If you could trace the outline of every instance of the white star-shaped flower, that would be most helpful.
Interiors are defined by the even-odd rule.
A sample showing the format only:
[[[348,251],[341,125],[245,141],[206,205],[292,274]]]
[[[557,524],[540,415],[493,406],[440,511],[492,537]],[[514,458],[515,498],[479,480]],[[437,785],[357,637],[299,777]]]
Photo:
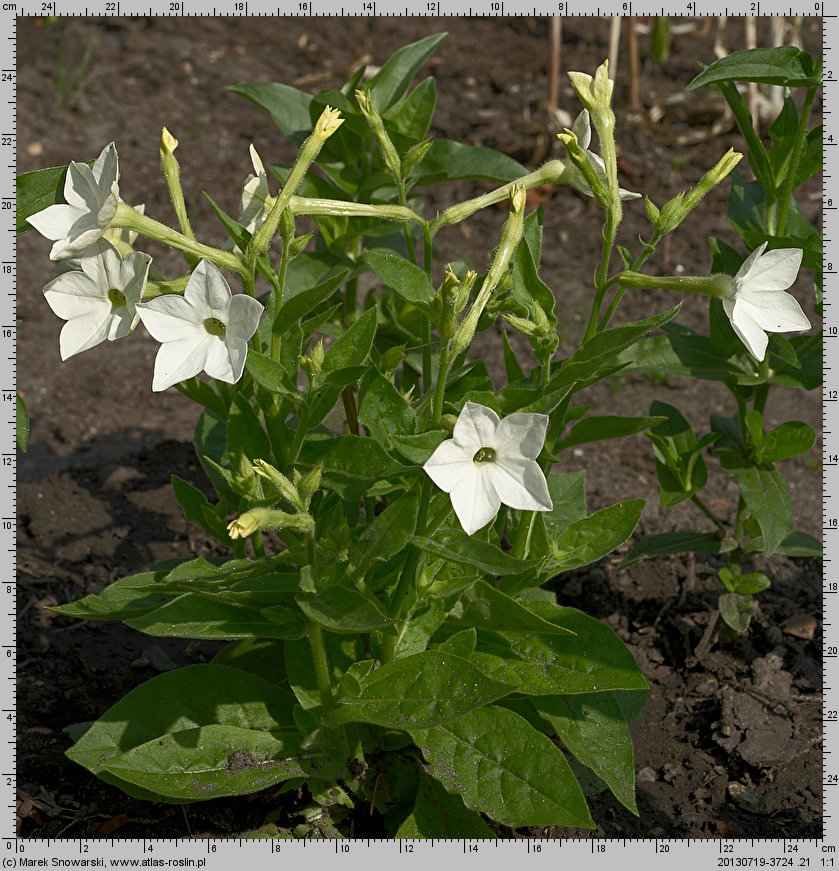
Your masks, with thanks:
[[[244,294],[233,295],[227,282],[218,268],[207,260],[201,260],[187,282],[183,297],[177,294],[166,294],[138,306],[139,316],[149,333],[162,343],[156,358],[152,390],[161,391],[204,370],[209,376],[228,383],[235,383],[241,378],[247,354],[247,342],[255,333],[264,308],[257,300]]]
[[[536,460],[543,447],[549,419],[546,415],[531,413],[514,413],[501,420],[493,410],[479,404],[467,401],[454,426],[453,438],[442,443],[425,463],[423,468],[435,484],[450,495],[453,507],[464,530],[471,535],[484,526],[495,517],[502,503],[517,510],[550,511],[552,504],[545,476]]]
[[[100,154],[92,168],[83,163],[71,162],[68,167],[64,189],[65,204],[54,204],[28,218],[28,222],[45,237],[55,242],[50,253],[51,260],[63,260],[80,254],[88,247],[100,239],[116,213],[119,197],[119,174],[118,157],[115,144],[111,142]]]
[[[44,293],[48,304],[55,314],[67,321],[60,333],[60,354],[63,361],[106,340],[112,341],[128,335],[137,324],[138,317],[136,309],[146,286],[151,257],[144,253],[132,252],[124,260],[108,242],[100,241],[98,255],[80,258],[80,271],[64,272],[45,286]]]
[[[572,124],[572,132],[576,135],[578,143],[585,152],[590,163],[602,179],[606,182],[606,174],[604,161],[599,155],[591,151],[589,147],[591,142],[591,124],[588,110],[583,109]],[[569,182],[572,186],[588,196],[593,196],[591,189],[581,173],[572,164]],[[620,198],[623,202],[640,198],[641,194],[619,188]]]
[[[785,291],[795,282],[802,261],[803,253],[801,249],[793,248],[765,251],[768,243],[764,242],[745,261],[734,278],[728,296],[722,300],[724,310],[735,332],[754,356],[760,361],[764,359],[768,342],[767,332],[801,332],[810,328],[811,324],[795,298]]]
[[[241,198],[241,214],[238,222],[252,233],[263,223],[273,204],[275,198],[270,194],[269,181],[264,165],[254,145],[250,144],[250,153],[254,174],[249,175],[243,187]]]

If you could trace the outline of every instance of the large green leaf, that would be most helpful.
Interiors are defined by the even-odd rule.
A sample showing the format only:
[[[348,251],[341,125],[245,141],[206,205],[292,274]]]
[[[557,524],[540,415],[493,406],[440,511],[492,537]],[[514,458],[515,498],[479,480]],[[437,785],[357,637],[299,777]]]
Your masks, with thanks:
[[[365,427],[370,435],[388,448],[392,443],[393,436],[412,435],[416,426],[416,418],[413,409],[393,383],[372,366],[362,380],[359,393],[358,419]]]
[[[506,594],[484,581],[478,581],[461,594],[457,605],[449,616],[450,621],[460,626],[507,632],[525,632],[547,634],[572,634],[568,629],[543,619]]]
[[[319,439],[309,438],[301,451],[301,462],[313,465],[322,465],[326,473],[340,478],[376,481],[400,471],[401,467],[375,440],[352,435]]]
[[[793,46],[780,46],[772,48],[756,48],[733,52],[709,65],[687,85],[688,92],[710,84],[727,81],[746,82],[754,82],[791,87],[814,87],[820,83],[821,77],[816,75],[814,59],[806,52]]]
[[[251,84],[231,85],[227,89],[244,97],[271,116],[277,127],[299,145],[308,136],[313,128],[310,115],[312,96],[291,86],[278,83],[263,82]]]
[[[389,131],[406,139],[408,144],[412,144],[422,139],[428,132],[436,106],[436,80],[432,75],[425,79],[407,95],[389,108],[383,116]]]
[[[638,812],[635,797],[634,750],[627,722],[612,692],[583,695],[538,697],[531,700],[541,716],[547,720],[568,749],[578,760],[589,768],[604,782],[623,805],[637,816]]]
[[[236,669],[204,663],[165,673],[139,686],[113,706],[66,752],[69,758],[136,797],[183,802],[252,792],[310,771],[309,763],[331,765],[318,750],[301,754],[299,733],[294,725],[292,711],[294,700],[288,690]]]
[[[542,514],[547,531],[556,534],[561,532],[569,527],[572,523],[585,517],[586,513],[585,470],[580,470],[575,472],[561,473],[553,473],[546,477],[553,506],[552,511]]]
[[[436,291],[423,269],[400,256],[380,251],[370,250],[365,255],[368,263],[378,278],[404,300],[427,308],[436,295]]]
[[[368,632],[389,627],[392,622],[373,595],[363,593],[358,590],[342,586],[333,586],[317,594],[301,593],[296,598],[298,605],[307,617],[332,632],[346,634],[361,632]]]
[[[100,620],[122,620],[150,612],[171,600],[174,594],[164,588],[164,592],[154,592],[149,585],[161,580],[167,576],[168,570],[145,572],[117,580],[108,586],[99,594],[91,594],[75,602],[50,608],[62,615],[81,619]]]
[[[446,529],[435,532],[433,539],[415,535],[412,540],[417,547],[427,552],[461,564],[474,566],[487,573],[495,576],[518,574],[536,565],[535,561],[522,560],[505,553],[496,545],[479,540],[458,529]]]
[[[431,35],[402,47],[391,55],[376,74],[369,79],[367,86],[371,93],[374,106],[380,113],[384,113],[406,93],[415,76],[432,55],[440,43],[448,37],[446,32]]]
[[[710,553],[726,553],[736,547],[736,542],[731,538],[721,539],[716,533],[704,532],[671,532],[652,535],[645,538],[635,544],[625,558],[621,561],[620,566],[625,567],[638,560],[656,558],[673,554],[692,552],[705,554]]]
[[[360,683],[360,693],[354,697],[346,697],[326,715],[327,723],[334,726],[349,722],[365,722],[389,728],[402,729],[427,728],[445,723],[509,694],[514,688],[487,677],[466,660],[454,655],[435,650],[428,650],[393,661],[371,671]]]
[[[416,185],[429,185],[461,180],[476,179],[485,179],[502,183],[511,182],[527,173],[525,168],[515,160],[500,152],[490,148],[472,146],[444,139],[438,139],[433,141],[426,156],[416,169],[417,177]]]
[[[774,554],[791,531],[792,519],[792,505],[786,481],[777,469],[768,469],[751,466],[736,470],[736,474],[740,484],[740,492],[747,507],[758,523],[763,537],[763,550],[768,555]]]
[[[363,579],[373,562],[379,560],[388,560],[403,551],[410,542],[416,527],[419,501],[417,492],[409,492],[391,504],[378,514],[353,543],[350,549],[350,561],[358,577]]]
[[[485,813],[502,824],[512,826],[556,825],[594,828],[581,790],[563,754],[553,742],[512,711],[499,707],[486,707],[474,710],[448,724],[425,730],[411,730],[411,734],[430,766],[433,774],[447,790],[459,794],[468,808]]]
[[[546,695],[603,692],[609,690],[647,690],[648,686],[635,661],[625,645],[609,627],[575,609],[565,608],[545,602],[525,602],[525,606],[539,616],[574,632],[576,636],[556,635],[536,635],[521,633],[498,633],[494,636],[479,637],[479,645],[471,660],[481,671],[501,682],[515,684],[518,692],[530,695]]]
[[[376,332],[377,320],[377,311],[375,306],[368,310],[330,347],[325,356],[322,368],[323,374],[342,369],[358,366],[363,364],[370,352]]]
[[[395,834],[395,838],[410,839],[448,838],[455,839],[495,839],[494,833],[478,814],[466,807],[460,797],[449,792],[437,781],[421,772],[419,776],[420,781],[413,808],[408,817],[404,820]]]
[[[597,441],[621,438],[644,430],[660,422],[660,417],[626,417],[606,415],[607,416],[594,416],[586,418],[574,425],[568,435],[555,445],[554,451],[557,453],[570,447]]]
[[[273,332],[283,335],[296,323],[306,316],[331,297],[340,284],[348,277],[349,270],[341,269],[325,278],[313,287],[295,293],[289,296],[284,292],[283,302],[274,319]]]

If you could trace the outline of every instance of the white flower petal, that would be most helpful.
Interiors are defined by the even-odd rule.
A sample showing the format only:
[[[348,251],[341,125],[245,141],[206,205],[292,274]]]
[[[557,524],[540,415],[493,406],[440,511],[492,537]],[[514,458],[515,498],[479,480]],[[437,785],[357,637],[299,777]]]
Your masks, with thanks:
[[[65,200],[72,206],[90,212],[97,213],[104,198],[90,168],[86,164],[73,161],[68,166],[64,189]]]
[[[517,460],[496,457],[495,462],[486,464],[495,490],[503,503],[516,510],[550,511],[553,506],[544,474],[538,464],[533,460]]]
[[[173,385],[196,375],[203,370],[210,342],[214,338],[204,331],[203,335],[197,331],[179,340],[162,344],[156,356],[152,390],[156,392],[164,390]]]
[[[543,448],[549,422],[548,416],[536,413],[515,413],[507,416],[500,423],[496,431],[494,445],[498,456],[508,457],[512,459],[522,459],[535,460]]]
[[[461,481],[458,487],[451,492],[452,506],[465,532],[470,536],[482,528],[495,517],[502,503],[493,485],[492,477],[487,472],[487,468],[493,464],[473,464],[475,473]]]
[[[591,125],[588,110],[583,109],[578,115],[572,126],[572,131],[577,137],[578,143],[583,150],[588,150],[591,140]]]
[[[119,179],[119,170],[117,149],[113,141],[102,150],[92,168],[92,175],[97,184],[98,189],[104,194],[115,192],[114,188]]]
[[[137,311],[143,324],[151,335],[160,342],[171,342],[194,334],[209,336],[203,324],[203,319],[184,298],[176,294],[167,294],[137,306]]]
[[[69,320],[62,328],[59,340],[61,360],[65,360],[72,356],[99,344],[107,339],[111,326],[111,312],[100,309]]]
[[[54,204],[26,219],[38,232],[46,238],[54,241],[63,239],[70,228],[85,212],[70,205],[62,204]]]
[[[475,473],[474,454],[458,445],[452,438],[440,444],[425,463],[423,468],[435,484],[444,492],[450,492]]]
[[[228,309],[227,336],[246,342],[253,336],[258,327],[259,321],[264,310],[264,306],[253,298],[245,294],[236,294],[231,298]]]
[[[799,248],[777,249],[763,253],[767,243],[764,243],[747,259],[735,277],[734,287],[735,293],[739,293],[740,289],[758,293],[787,290],[794,283],[799,271],[804,253]]]
[[[230,288],[220,270],[213,264],[206,260],[201,260],[191,275],[184,292],[184,297],[200,316],[201,322],[208,317],[214,317],[227,324],[228,320],[228,309],[232,295]]]
[[[212,341],[207,344],[207,356],[204,366],[204,371],[212,377],[227,383],[236,383],[242,376],[247,355],[247,346],[246,342],[234,339],[229,341],[215,336],[211,336]]]
[[[493,410],[481,405],[470,402],[466,402],[456,422],[453,433],[454,442],[459,445],[471,450],[473,455],[482,447],[495,447],[495,434],[500,421],[499,417]]]
[[[735,311],[746,309],[751,317],[762,329],[768,332],[799,332],[809,329],[811,325],[798,302],[790,294],[783,291],[769,291],[758,294],[755,298],[750,295],[742,294],[736,300]]]
[[[744,307],[741,300],[734,300],[731,306],[730,321],[735,332],[751,353],[760,361],[764,360],[768,339],[764,331],[751,315],[748,305]],[[728,306],[724,306],[727,312]],[[723,302],[731,302],[727,300]]]

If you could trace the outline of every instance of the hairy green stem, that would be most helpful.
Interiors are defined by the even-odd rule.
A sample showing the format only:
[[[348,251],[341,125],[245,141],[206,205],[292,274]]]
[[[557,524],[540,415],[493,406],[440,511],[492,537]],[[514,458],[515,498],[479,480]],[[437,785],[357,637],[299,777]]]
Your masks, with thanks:
[[[330,708],[333,700],[332,685],[330,677],[328,660],[322,630],[319,624],[308,620],[307,633],[313,657],[313,662],[321,703],[324,709]]]
[[[783,236],[792,198],[792,192],[795,186],[795,178],[804,148],[804,141],[806,137],[806,130],[814,98],[817,88],[813,87],[807,90],[804,102],[796,131],[791,160],[779,194],[779,205],[777,221],[774,235]]]

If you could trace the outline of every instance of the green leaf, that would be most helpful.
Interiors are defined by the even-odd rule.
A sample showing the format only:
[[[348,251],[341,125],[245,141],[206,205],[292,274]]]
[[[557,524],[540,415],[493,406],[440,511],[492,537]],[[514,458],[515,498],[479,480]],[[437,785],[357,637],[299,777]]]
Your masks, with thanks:
[[[575,425],[566,437],[555,445],[555,454],[570,447],[595,441],[621,438],[644,430],[662,421],[660,417],[626,417],[606,415],[607,416],[592,416],[584,419]]]
[[[370,435],[385,446],[390,446],[394,435],[411,435],[416,427],[416,419],[414,411],[392,382],[376,369],[371,367],[362,380],[359,393],[358,419],[365,427]]]
[[[410,542],[416,528],[419,500],[417,492],[410,492],[385,508],[354,541],[350,549],[350,561],[354,568],[357,577],[364,578],[373,561],[390,559],[403,551]]]
[[[502,824],[512,826],[556,825],[594,828],[581,790],[563,754],[550,739],[536,730],[523,718],[509,710],[499,707],[486,707],[474,710],[448,724],[425,730],[411,730],[412,737],[420,748],[434,775],[446,789],[459,794],[468,808],[485,813]]]
[[[633,814],[638,815],[635,792],[634,751],[628,724],[613,693],[586,694],[588,695],[538,697],[531,699],[539,714],[547,720],[568,749],[579,761],[593,771],[609,788],[618,800]]]
[[[529,695],[577,694],[613,690],[647,690],[648,686],[629,650],[609,627],[575,609],[565,608],[545,602],[525,602],[526,607],[539,616],[574,632],[576,636],[558,635],[537,635],[521,633],[498,633],[497,640],[479,639],[479,645],[471,660],[481,671],[499,681],[516,685],[517,692]]]
[[[725,593],[720,595],[718,604],[720,615],[725,623],[737,633],[743,633],[748,629],[752,616],[754,599],[750,596],[743,596],[736,593]]]
[[[247,397],[240,393],[235,397],[230,409],[227,431],[227,450],[232,457],[238,459],[241,455],[251,461],[258,459],[273,460],[273,455],[267,434],[260,421],[256,410]]]
[[[401,467],[375,440],[352,435],[319,439],[311,438],[307,440],[301,451],[301,462],[312,466],[322,465],[326,473],[340,479],[348,479],[368,481],[377,481],[401,471]]]
[[[475,627],[481,629],[505,632],[526,632],[546,634],[572,634],[565,628],[543,619],[529,610],[514,599],[484,581],[478,581],[463,592],[449,618],[451,622],[459,626]]]
[[[442,442],[451,437],[451,434],[444,430],[432,430],[427,432],[413,435],[395,435],[390,438],[393,449],[412,463],[418,465],[423,465]]]
[[[752,466],[735,470],[740,486],[740,492],[749,511],[757,521],[763,537],[763,550],[766,555],[774,554],[791,531],[792,517],[792,505],[786,481],[777,469],[767,469]]]
[[[510,182],[526,174],[525,168],[515,160],[500,152],[490,148],[472,146],[443,139],[436,139],[432,143],[427,154],[415,171],[417,175],[416,185],[420,186],[438,184],[460,180],[485,179],[501,183]]]
[[[651,535],[645,538],[635,544],[627,555],[620,563],[621,568],[643,559],[657,558],[673,554],[689,552],[707,554],[727,553],[736,547],[736,542],[730,538],[722,539],[715,533],[689,532],[674,532]]]
[[[319,593],[302,593],[296,596],[297,604],[307,617],[332,632],[346,634],[361,632],[368,632],[389,627],[393,622],[385,613],[375,597],[352,588],[341,586],[333,586]]]
[[[246,251],[251,241],[252,233],[223,211],[205,191],[205,197],[230,238],[241,251]],[[262,252],[258,257],[256,262],[259,272],[269,280],[275,280],[275,273],[266,253]]]
[[[213,463],[220,465],[227,445],[227,427],[225,423],[211,412],[205,410],[200,416],[195,429],[194,441],[196,454],[202,467],[215,488],[216,492],[220,494],[233,492],[225,479],[216,469]]]
[[[173,593],[165,588],[159,592],[155,592],[149,585],[163,580],[169,572],[165,570],[140,573],[117,580],[103,589],[101,593],[89,595],[75,602],[52,607],[52,610],[62,615],[81,619],[100,620],[123,620],[155,610],[172,598]]]
[[[299,395],[292,387],[291,380],[284,366],[266,355],[249,348],[246,360],[246,369],[256,383],[267,390],[293,400],[299,399]]]
[[[403,137],[411,144],[423,139],[427,134],[431,124],[436,106],[436,80],[433,76],[429,76],[421,82],[412,92],[390,107],[383,115],[387,127],[391,132]]]
[[[374,106],[380,113],[384,113],[406,93],[414,77],[433,54],[440,43],[447,38],[448,33],[438,33],[429,36],[400,48],[390,56],[380,69],[367,83],[371,93]]]
[[[25,219],[57,203],[65,203],[63,192],[68,166],[64,165],[34,171],[17,175],[16,180],[16,234],[20,235],[33,228]],[[92,166],[93,161],[88,161],[88,166]]]
[[[325,356],[322,369],[323,374],[336,370],[363,365],[371,350],[377,327],[377,311],[375,306],[362,314],[356,322],[330,347]]]
[[[282,336],[295,324],[299,322],[332,296],[338,286],[342,284],[349,274],[349,269],[341,269],[321,281],[313,287],[297,292],[292,295],[287,295],[288,286],[284,291],[283,302],[274,320],[273,332]]]
[[[414,536],[411,543],[426,552],[460,564],[475,566],[485,573],[496,576],[518,574],[536,565],[535,561],[522,560],[506,553],[495,545],[475,538],[458,529],[442,529],[435,532],[433,539],[420,536]]]
[[[451,794],[432,778],[421,772],[419,785],[413,809],[408,817],[401,824],[395,835],[398,839],[437,839],[441,838],[462,839],[495,839],[495,834],[477,813],[466,808],[459,796]]]
[[[285,681],[283,666],[283,641],[262,638],[260,639],[246,639],[229,643],[211,659],[212,664],[238,669],[273,683],[281,683]]]
[[[230,547],[230,539],[228,535],[224,516],[220,516],[216,506],[210,504],[203,492],[188,482],[173,474],[171,480],[173,491],[187,519],[198,526],[221,543]]]
[[[764,435],[760,452],[760,460],[765,463],[772,463],[796,457],[808,452],[814,445],[816,438],[814,430],[806,423],[799,421],[790,421],[781,424],[775,429]]]
[[[523,370],[509,341],[507,330],[502,330],[503,354],[506,375],[508,384],[512,384],[525,378]]]
[[[344,699],[326,715],[326,722],[332,727],[349,722],[364,722],[395,729],[422,729],[443,724],[509,694],[513,687],[488,678],[466,660],[437,650],[428,650],[395,660],[371,671],[361,682],[361,693],[356,697]]]
[[[239,670],[205,663],[169,672],[140,685],[111,708],[66,752],[69,758],[135,797],[164,799],[179,802],[250,793],[297,775],[311,773],[311,763],[332,765],[319,751],[300,752],[300,737],[292,717],[293,698],[288,690]]]
[[[400,256],[379,251],[368,250],[365,256],[369,265],[379,279],[406,301],[425,308],[426,310],[436,295],[436,291],[423,269]]]
[[[781,46],[772,48],[756,48],[733,52],[709,65],[687,86],[688,92],[707,85],[725,81],[754,82],[792,87],[814,87],[820,83],[822,77],[814,75],[814,65],[812,57],[806,52],[792,46]]]
[[[776,552],[787,556],[798,557],[810,557],[821,558],[823,552],[821,542],[806,533],[800,532],[793,532],[786,537],[778,548]]]
[[[547,478],[548,486],[553,506],[550,512],[546,512],[542,515],[547,531],[555,535],[564,531],[574,522],[585,517],[586,513],[585,470],[580,470],[575,472],[561,473],[552,473]]]
[[[574,522],[563,531],[550,539],[548,545],[548,559],[545,566],[528,582],[527,576],[514,579],[501,585],[510,594],[517,592],[525,586],[535,585],[561,572],[573,570],[592,563],[607,555],[629,538],[638,522],[645,506],[645,500],[639,499],[615,504]]]
[[[267,113],[281,131],[287,135],[298,145],[310,134],[313,128],[310,113],[310,107],[313,99],[311,95],[287,85],[267,82],[236,85],[227,86],[227,90],[242,96]]]
[[[30,433],[30,418],[24,402],[20,395],[16,393],[16,411],[15,415],[16,435],[16,442],[19,449],[24,452],[28,450],[29,437]]]
[[[665,418],[647,434],[653,445],[661,505],[670,507],[689,498],[704,487],[707,480],[707,469],[701,454],[707,440],[698,441],[689,423],[674,406],[655,400],[650,405],[650,414]]]
[[[307,711],[321,707],[317,678],[313,666],[312,649],[308,639],[304,639],[286,642],[284,646],[283,658],[289,685],[302,708]],[[324,639],[331,680],[337,685],[350,666],[364,658],[361,640],[358,636],[340,635],[325,632]]]

